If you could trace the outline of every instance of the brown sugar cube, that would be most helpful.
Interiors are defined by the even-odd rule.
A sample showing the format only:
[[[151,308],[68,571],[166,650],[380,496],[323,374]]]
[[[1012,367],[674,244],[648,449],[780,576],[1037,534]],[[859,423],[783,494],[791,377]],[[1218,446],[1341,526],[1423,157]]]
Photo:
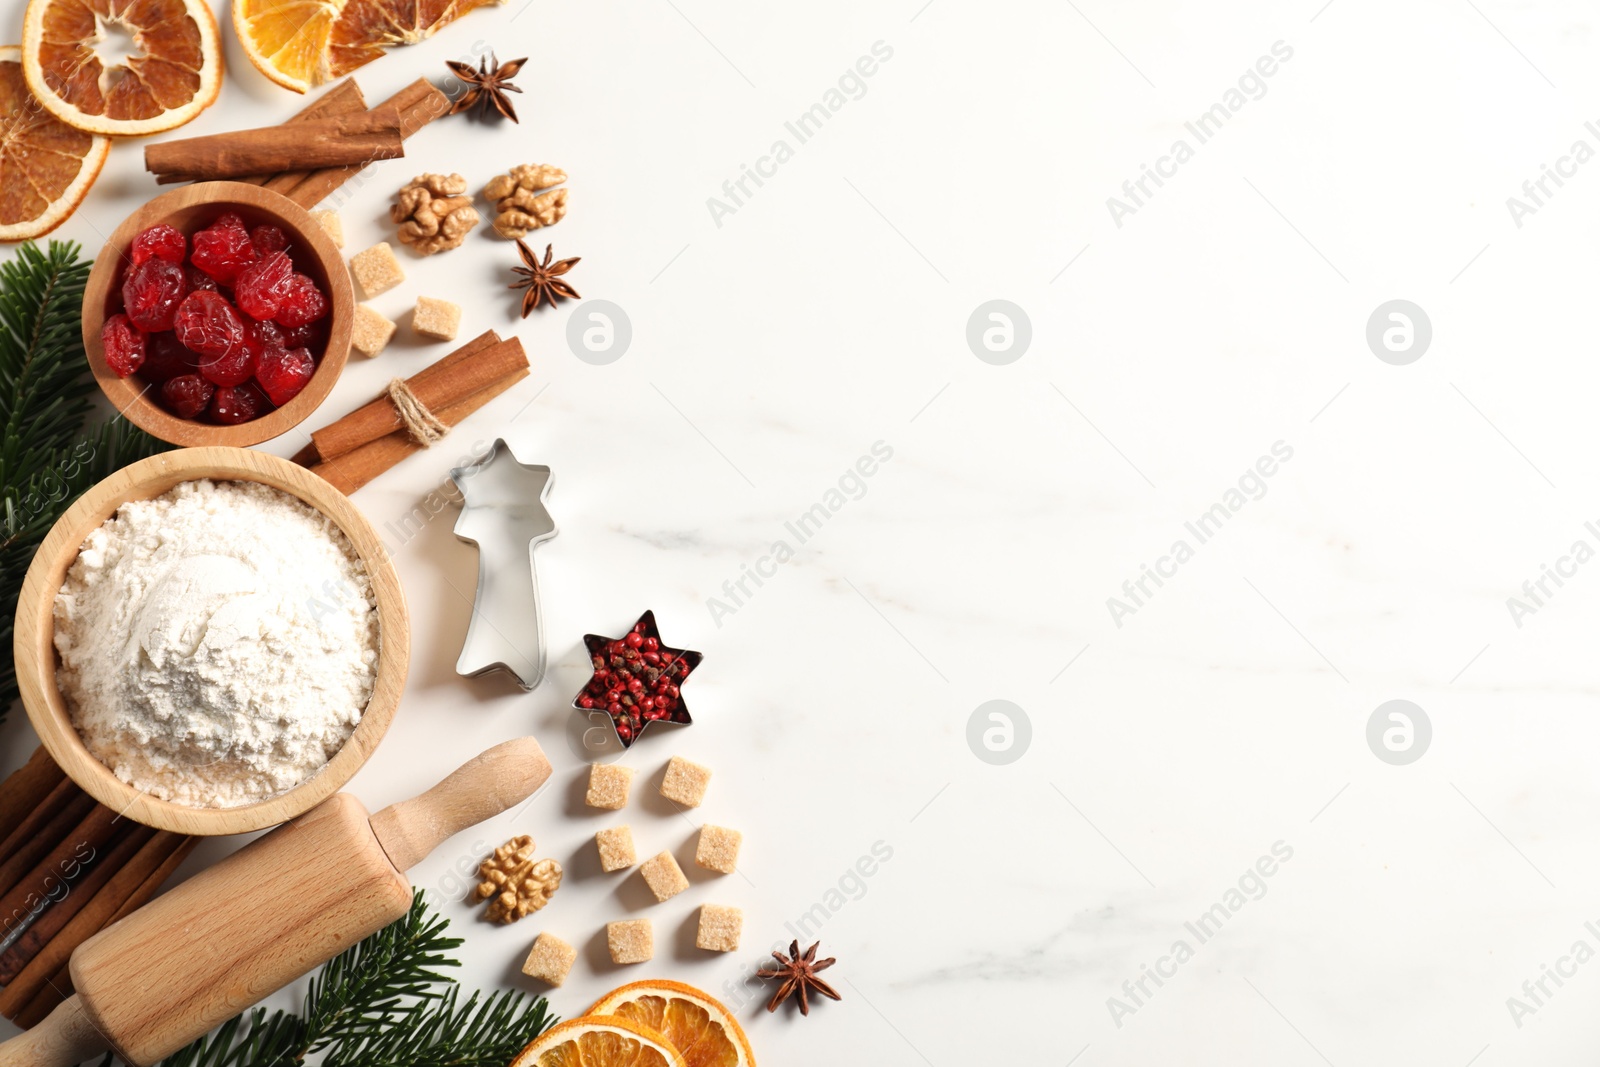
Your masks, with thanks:
[[[742,910],[735,907],[709,904],[702,906],[695,946],[701,949],[720,952],[729,952],[738,950],[742,926]]]
[[[661,795],[685,807],[698,807],[703,800],[712,771],[708,768],[675,756],[670,759],[660,790]]]
[[[595,837],[602,869],[608,873],[632,866],[636,861],[636,855],[630,827],[625,825],[597,832]]]
[[[421,336],[432,340],[448,341],[456,339],[461,319],[461,307],[455,303],[422,295],[418,299],[412,318],[413,329]]]
[[[351,347],[360,354],[369,358],[377,355],[387,346],[397,330],[396,324],[366,304],[358,304],[355,311],[351,337]]]
[[[319,210],[311,212],[312,216],[336,246],[340,248],[344,248],[344,237],[341,220],[337,212],[329,210]]]
[[[350,269],[362,291],[369,299],[390,290],[404,281],[405,275],[390,245],[386,241],[380,243],[353,256],[350,260]]]
[[[522,972],[529,977],[541,980],[553,986],[562,986],[576,957],[575,947],[560,938],[547,932],[543,932],[538,935],[522,968]]]
[[[592,764],[589,783],[585,802],[588,806],[608,810],[619,810],[626,805],[633,772],[631,768],[610,764]]]
[[[643,963],[653,958],[653,928],[649,919],[640,919],[607,923],[607,942],[610,955],[615,964]]]
[[[689,884],[681,869],[670,851],[664,851],[640,865],[641,874],[658,902],[664,901],[688,888]]]
[[[701,829],[696,849],[695,862],[700,867],[726,874],[733,873],[736,869],[738,855],[742,840],[741,832],[705,823]]]

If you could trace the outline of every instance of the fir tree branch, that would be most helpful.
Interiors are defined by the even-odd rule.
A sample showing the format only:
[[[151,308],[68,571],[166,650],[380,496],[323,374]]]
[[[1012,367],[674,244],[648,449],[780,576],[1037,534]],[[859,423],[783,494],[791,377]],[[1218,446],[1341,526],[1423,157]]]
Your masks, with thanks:
[[[391,1024],[395,1015],[409,1009],[415,1001],[426,1001],[444,994],[433,987],[453,981],[439,970],[460,965],[444,955],[463,944],[462,939],[443,936],[449,921],[429,913],[421,893],[417,892],[408,916],[330,961],[310,985],[303,1012],[309,1053]]]
[[[328,962],[312,981],[299,1014],[261,1009],[236,1017],[215,1032],[163,1061],[160,1067],[299,1067],[315,1056],[324,1067],[503,1067],[518,1050],[553,1024],[546,1001],[510,991],[496,992],[481,1002],[477,992],[458,1005],[459,986],[442,970],[460,965],[446,955],[462,944],[461,939],[444,936],[449,922],[429,911],[419,890],[407,915]]]
[[[452,986],[423,1012],[407,1018],[404,1026],[390,1026],[339,1046],[322,1061],[322,1067],[504,1067],[525,1046],[552,1024],[544,998],[532,1001],[522,992],[503,990],[491,994],[480,1003],[480,994],[474,992],[464,1004],[457,1005],[459,987]]]
[[[130,462],[170,448],[118,418],[88,426],[95,387],[83,351],[80,327],[81,305],[90,263],[80,260],[77,244],[52,241],[44,251],[32,243],[20,245],[14,258],[0,264],[0,642],[9,647],[22,580],[41,539],[62,512],[97,481]],[[14,664],[9,656],[0,662],[0,722],[17,698]]]
[[[52,241],[44,253],[33,243],[19,247],[16,257],[0,265],[0,442],[0,466],[7,472],[6,485],[12,484],[11,475],[27,476],[39,471],[16,461],[37,448],[53,449],[69,445],[89,411],[89,399],[94,386],[85,373],[79,323],[83,293],[90,265],[79,259],[79,245]]]

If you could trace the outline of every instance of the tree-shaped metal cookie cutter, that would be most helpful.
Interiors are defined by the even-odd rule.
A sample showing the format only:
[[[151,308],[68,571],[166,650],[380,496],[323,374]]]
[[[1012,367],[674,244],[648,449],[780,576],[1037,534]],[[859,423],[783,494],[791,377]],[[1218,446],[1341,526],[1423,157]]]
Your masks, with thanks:
[[[477,545],[479,552],[479,576],[472,615],[456,670],[463,677],[475,676],[494,669],[504,669],[525,689],[535,688],[544,678],[546,655],[532,550],[557,535],[557,528],[544,503],[554,477],[547,466],[521,463],[503,439],[497,439],[488,455],[475,464],[451,470],[451,476],[463,497],[462,510],[453,530],[460,539]]]

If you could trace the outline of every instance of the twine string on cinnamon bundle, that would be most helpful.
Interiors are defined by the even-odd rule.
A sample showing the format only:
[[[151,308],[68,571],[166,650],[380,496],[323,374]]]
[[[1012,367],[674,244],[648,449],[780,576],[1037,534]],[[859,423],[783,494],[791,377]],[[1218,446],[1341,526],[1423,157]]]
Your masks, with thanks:
[[[490,329],[408,379],[392,381],[382,394],[333,423],[311,434],[312,443],[293,458],[348,494],[408,457],[431,445],[452,428],[530,374],[527,356],[519,338],[502,339]]]

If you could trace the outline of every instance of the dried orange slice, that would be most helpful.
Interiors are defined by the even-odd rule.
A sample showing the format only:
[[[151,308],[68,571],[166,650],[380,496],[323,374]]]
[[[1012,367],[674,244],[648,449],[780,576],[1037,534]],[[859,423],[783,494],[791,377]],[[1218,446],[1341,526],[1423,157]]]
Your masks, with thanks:
[[[681,1054],[687,1067],[754,1067],[755,1061],[747,1039],[736,1019],[722,1004],[703,991],[684,984],[665,980],[646,980],[625,985],[604,996],[589,1009],[589,1015],[620,1017],[661,1033]]]
[[[484,5],[501,4],[507,0],[232,0],[232,16],[237,35],[252,63],[268,78],[299,93],[346,74],[383,55],[386,49],[420,42],[455,20]]]
[[[30,89],[48,111],[71,126],[88,132],[118,136],[139,136],[168,130],[190,121],[215,100],[221,86],[223,63],[217,24],[206,0],[30,0],[23,20],[23,68]]]
[[[59,226],[78,206],[99,174],[110,148],[109,139],[72,128],[42,110],[27,86],[22,70],[22,52],[19,46],[0,46],[0,241],[22,241],[42,236]]]
[[[684,1061],[675,1048],[660,1034],[626,1019],[608,1016],[587,1016],[559,1024],[525,1047],[508,1067],[684,1067]]]
[[[232,17],[237,37],[253,65],[273,82],[301,93],[329,79],[324,63],[334,22],[338,19],[342,4],[325,0],[233,0]]]

